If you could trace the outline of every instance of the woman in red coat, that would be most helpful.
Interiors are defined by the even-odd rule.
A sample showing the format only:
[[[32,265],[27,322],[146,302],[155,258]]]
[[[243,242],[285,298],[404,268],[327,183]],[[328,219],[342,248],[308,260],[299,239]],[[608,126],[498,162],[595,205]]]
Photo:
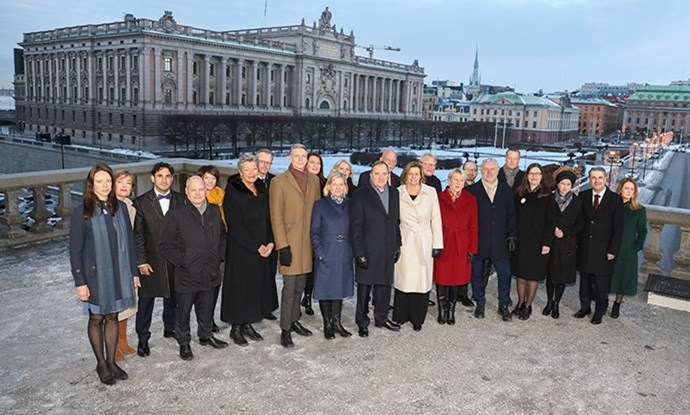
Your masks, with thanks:
[[[442,220],[444,248],[440,256],[435,259],[433,279],[437,286],[437,300],[439,315],[437,320],[439,324],[447,323],[451,325],[455,324],[455,306],[459,292],[462,305],[473,306],[467,295],[467,288],[471,278],[471,265],[478,248],[478,221],[476,198],[468,192],[463,190],[465,185],[465,176],[463,171],[459,169],[449,171],[448,180],[448,187],[442,192],[438,194]]]

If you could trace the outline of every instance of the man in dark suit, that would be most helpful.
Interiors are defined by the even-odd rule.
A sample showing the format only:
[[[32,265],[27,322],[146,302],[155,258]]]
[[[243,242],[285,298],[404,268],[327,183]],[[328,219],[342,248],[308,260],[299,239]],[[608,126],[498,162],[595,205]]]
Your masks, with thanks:
[[[433,154],[429,153],[424,153],[420,159],[420,163],[422,167],[424,178],[425,179],[424,183],[432,187],[439,193],[443,190],[440,179],[436,175],[435,177],[435,173],[437,162],[437,158]]]
[[[580,276],[579,294],[580,302],[580,309],[573,317],[582,318],[591,313],[591,301],[595,299],[595,310],[591,320],[592,324],[600,324],[607,307],[607,297],[614,265],[614,260],[618,254],[621,245],[624,216],[624,207],[621,196],[606,187],[606,170],[601,167],[593,167],[589,173],[589,180],[592,188],[578,194],[582,204],[585,226],[580,235],[578,250],[578,268]]]
[[[505,182],[497,180],[498,164],[494,159],[488,158],[483,161],[481,165],[482,176],[480,181],[466,188],[477,199],[479,236],[478,243],[478,252],[472,263],[472,276],[471,280],[473,297],[477,305],[474,313],[476,318],[484,318],[485,310],[485,288],[484,275],[485,259],[490,259],[497,271],[498,279],[499,306],[498,311],[504,321],[512,321],[509,309],[509,298],[511,279],[510,254],[515,250],[517,241],[515,212],[513,191]]]
[[[227,347],[228,343],[217,339],[212,335],[214,299],[215,290],[221,283],[220,267],[225,251],[225,229],[218,206],[206,202],[204,181],[198,176],[190,176],[187,181],[185,191],[187,198],[184,204],[170,211],[163,220],[159,246],[160,254],[175,266],[176,318],[175,329],[180,351],[180,357],[184,360],[191,360],[193,356],[190,344],[190,313],[193,305],[197,316],[199,341],[201,345],[209,345],[217,349]]]
[[[398,332],[401,327],[388,318],[391,291],[394,275],[394,267],[400,255],[401,237],[399,226],[400,207],[398,189],[388,184],[389,172],[387,164],[383,161],[377,161],[372,166],[370,182],[362,186],[353,194],[350,206],[350,232],[356,267],[355,279],[357,284],[356,322],[359,328],[359,336],[367,338],[370,319],[368,315],[370,295],[373,287],[375,326]]]
[[[139,356],[148,356],[150,352],[148,342],[151,335],[150,330],[154,305],[156,297],[163,297],[163,310],[164,338],[175,338],[175,296],[173,282],[174,277],[172,266],[159,254],[158,247],[160,239],[160,230],[163,219],[169,210],[183,204],[185,200],[180,193],[171,190],[174,177],[174,168],[167,163],[161,162],[154,165],[151,172],[151,178],[154,188],[135,199],[134,204],[136,208],[134,231],[137,250],[137,262],[141,280],[136,321],[136,329],[139,340],[137,351]]]
[[[498,180],[508,184],[512,189],[514,193],[520,185],[524,177],[524,171],[519,169],[520,153],[518,149],[510,147],[506,152],[504,165],[500,170],[498,174]]]
[[[477,164],[473,161],[467,160],[463,165],[463,169],[466,178],[465,185],[467,187],[475,183],[478,172]]]
[[[387,181],[388,185],[392,187],[397,189],[398,186],[400,186],[400,177],[393,172],[393,171],[397,165],[397,153],[393,150],[390,149],[383,152],[379,160],[384,162],[387,166],[389,170],[389,177]],[[364,172],[360,174],[357,186],[358,186],[358,189],[369,183],[370,179],[371,170]]]
[[[263,182],[267,191],[269,191],[270,181],[276,176],[269,171],[271,167],[273,158],[273,153],[268,148],[263,148],[256,151],[256,155],[258,167],[258,179]]]

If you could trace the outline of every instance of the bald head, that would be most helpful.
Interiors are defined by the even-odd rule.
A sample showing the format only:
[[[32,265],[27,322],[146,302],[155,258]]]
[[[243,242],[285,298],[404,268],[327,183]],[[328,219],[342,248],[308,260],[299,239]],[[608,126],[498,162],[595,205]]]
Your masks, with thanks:
[[[395,151],[390,149],[385,151],[384,151],[380,159],[380,160],[385,162],[391,172],[397,165],[397,155]]]
[[[194,206],[199,207],[202,205],[205,199],[205,185],[203,179],[200,177],[195,175],[189,177],[186,182],[185,192],[189,200]]]

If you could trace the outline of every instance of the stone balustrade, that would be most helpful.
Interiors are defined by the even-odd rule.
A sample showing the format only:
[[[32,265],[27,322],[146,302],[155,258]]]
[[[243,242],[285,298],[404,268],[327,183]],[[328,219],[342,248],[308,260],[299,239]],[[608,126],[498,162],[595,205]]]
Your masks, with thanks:
[[[5,196],[5,211],[0,217],[0,249],[64,237],[68,234],[74,200],[79,200],[88,168],[71,169],[4,175],[0,175],[0,191]],[[690,279],[690,210],[678,209],[647,205],[647,218],[649,226],[648,239],[644,249],[644,260],[639,275],[644,279],[650,273],[670,275],[677,278]],[[134,195],[139,195],[151,189],[150,171],[153,165],[162,159],[117,165],[115,169],[128,169],[135,177]],[[165,161],[171,164],[176,170],[176,177],[173,187],[182,192],[187,176],[195,174],[197,168],[209,162],[187,159],[170,159]],[[670,226],[680,228],[680,245],[676,252],[661,252],[661,239],[664,228]],[[20,226],[28,219],[19,212],[20,193],[25,188],[33,194],[33,209],[27,214],[32,220],[28,232]],[[57,196],[58,201],[55,212],[63,218],[53,226],[48,223],[52,213],[46,207],[46,191]],[[221,175],[221,187],[227,182],[227,177],[235,173],[236,169],[227,165],[218,165]],[[661,269],[659,263],[665,256],[672,256],[674,267],[671,271]]]

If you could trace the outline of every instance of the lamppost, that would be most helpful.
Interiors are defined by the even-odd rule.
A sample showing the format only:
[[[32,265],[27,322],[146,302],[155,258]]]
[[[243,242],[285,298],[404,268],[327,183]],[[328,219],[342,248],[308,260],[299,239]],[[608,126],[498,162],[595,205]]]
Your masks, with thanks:
[[[636,142],[632,144],[633,148],[633,152],[631,166],[631,175],[635,176],[635,166],[636,156],[636,152],[638,145],[638,143]]]

